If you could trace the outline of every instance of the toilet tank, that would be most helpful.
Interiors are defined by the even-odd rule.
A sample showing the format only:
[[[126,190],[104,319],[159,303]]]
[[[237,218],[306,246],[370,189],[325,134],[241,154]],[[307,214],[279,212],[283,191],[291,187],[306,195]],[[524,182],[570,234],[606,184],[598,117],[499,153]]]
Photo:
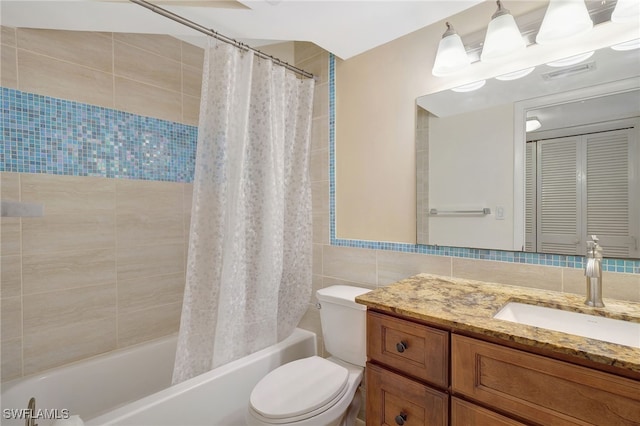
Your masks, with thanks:
[[[320,307],[320,315],[324,345],[327,351],[335,357],[347,362],[364,367],[366,362],[366,306],[355,303],[355,297],[370,291],[369,289],[349,286],[337,285],[318,290],[316,294]]]

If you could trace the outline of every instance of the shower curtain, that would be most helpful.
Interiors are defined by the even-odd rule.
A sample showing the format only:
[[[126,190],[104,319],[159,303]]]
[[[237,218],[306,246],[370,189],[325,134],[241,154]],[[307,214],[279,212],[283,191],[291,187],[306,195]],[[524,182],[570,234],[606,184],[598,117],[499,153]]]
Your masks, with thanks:
[[[278,342],[291,333],[308,307],[311,291],[311,194],[308,169],[310,131],[314,81],[310,78],[301,80],[281,66],[230,45],[211,40],[205,54],[194,184],[186,283],[173,379],[175,384]]]

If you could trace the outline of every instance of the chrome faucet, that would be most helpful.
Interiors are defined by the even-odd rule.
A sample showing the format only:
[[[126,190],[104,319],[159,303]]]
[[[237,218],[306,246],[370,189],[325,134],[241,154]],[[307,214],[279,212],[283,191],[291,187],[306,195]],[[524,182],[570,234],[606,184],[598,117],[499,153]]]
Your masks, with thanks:
[[[35,418],[34,418],[36,406],[36,401],[34,397],[31,397],[28,403],[27,415],[25,421],[25,426],[38,426],[35,422]]]
[[[592,307],[604,307],[604,304],[602,300],[602,266],[603,252],[602,248],[598,243],[598,239],[596,235],[591,236],[592,241],[587,241],[587,249],[585,273],[586,279],[586,297],[585,304]]]

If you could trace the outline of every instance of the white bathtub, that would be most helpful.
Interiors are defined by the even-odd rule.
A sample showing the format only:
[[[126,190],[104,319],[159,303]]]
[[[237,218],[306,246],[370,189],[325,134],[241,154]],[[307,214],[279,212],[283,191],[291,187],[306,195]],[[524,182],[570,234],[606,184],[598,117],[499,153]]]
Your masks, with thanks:
[[[287,362],[316,354],[316,334],[297,328],[290,337],[277,344],[174,386],[170,386],[176,343],[176,336],[117,351],[67,366],[50,370],[39,375],[4,383],[2,387],[2,425],[24,425],[24,420],[9,420],[4,417],[4,409],[26,408],[29,397],[35,396],[37,409],[68,409],[71,415],[77,414],[84,420],[86,425],[159,426],[216,425],[227,426],[244,424],[244,414],[250,393],[256,383],[270,371]],[[39,426],[47,426],[50,420],[37,419]]]

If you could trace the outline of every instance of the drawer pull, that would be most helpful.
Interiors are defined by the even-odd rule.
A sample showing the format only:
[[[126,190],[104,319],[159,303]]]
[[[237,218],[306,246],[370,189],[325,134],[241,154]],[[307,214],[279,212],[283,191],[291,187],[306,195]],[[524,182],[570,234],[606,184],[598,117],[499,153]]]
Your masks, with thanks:
[[[403,412],[402,412],[397,416],[395,418],[396,425],[397,424],[401,426],[406,422],[407,418],[407,414]]]
[[[402,341],[396,344],[396,350],[400,353],[404,352],[408,347],[407,343],[403,341]]]

